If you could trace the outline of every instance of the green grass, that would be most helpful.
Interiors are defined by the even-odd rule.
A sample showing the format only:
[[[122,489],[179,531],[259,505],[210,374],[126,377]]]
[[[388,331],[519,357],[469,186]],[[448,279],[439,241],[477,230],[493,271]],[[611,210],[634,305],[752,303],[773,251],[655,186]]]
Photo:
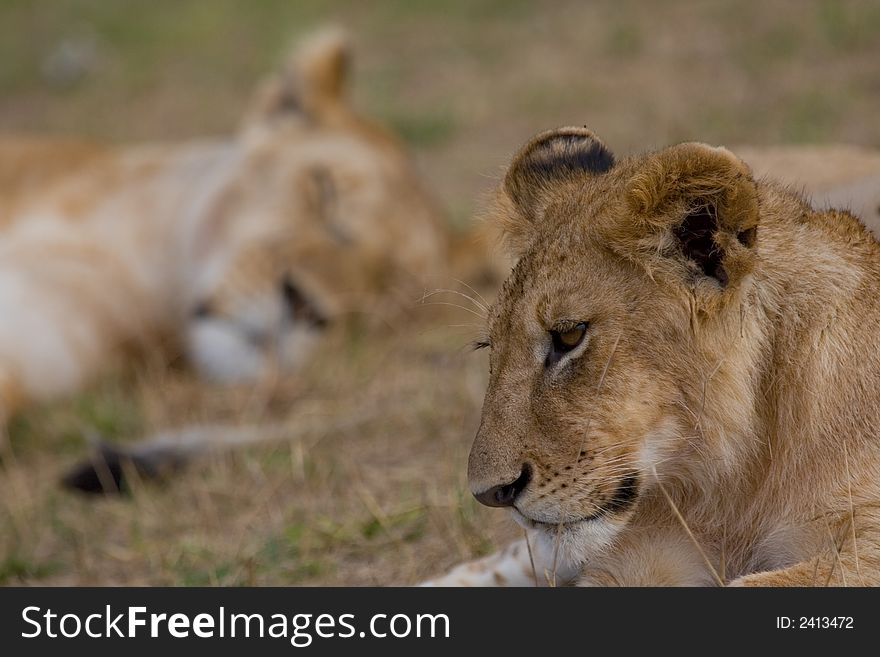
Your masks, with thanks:
[[[0,585],[14,584],[26,581],[39,581],[48,577],[60,570],[60,564],[51,562],[47,563],[39,563],[27,558],[15,555],[11,555],[0,561]]]
[[[132,395],[132,385],[119,378],[109,377],[95,386],[67,399],[44,404],[28,413],[14,417],[7,428],[7,435],[15,451],[27,453],[34,449],[44,450],[50,448],[61,454],[81,453],[86,442],[91,439],[118,441],[133,440],[144,432],[144,419],[137,400]]]
[[[820,90],[811,90],[797,95],[788,106],[787,113],[788,119],[785,124],[784,137],[786,141],[798,143],[817,143],[829,140],[844,111],[834,98],[830,98]]]
[[[869,47],[876,42],[878,30],[880,26],[880,7],[877,3],[865,2],[844,2],[833,0],[823,0],[816,8],[817,21],[822,34],[831,47],[840,51],[856,51]]]
[[[450,110],[435,110],[423,112],[419,115],[393,114],[389,111],[385,115],[385,123],[413,147],[417,148],[426,149],[446,143],[454,136],[456,128],[456,119]]]

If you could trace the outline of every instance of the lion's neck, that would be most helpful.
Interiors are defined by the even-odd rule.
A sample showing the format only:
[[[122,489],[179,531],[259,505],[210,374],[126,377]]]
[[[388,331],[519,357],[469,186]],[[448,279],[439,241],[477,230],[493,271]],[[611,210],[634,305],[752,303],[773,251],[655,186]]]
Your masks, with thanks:
[[[766,248],[762,256],[762,271],[756,275],[756,302],[764,327],[765,359],[758,364],[760,383],[755,412],[756,424],[767,445],[762,452],[768,472],[811,478],[811,488],[819,492],[831,482],[823,482],[816,465],[829,472],[828,463],[842,458],[846,448],[856,453],[877,447],[876,432],[880,419],[878,392],[880,381],[880,349],[876,335],[880,320],[880,246],[848,216],[835,213],[818,213],[796,222],[770,224],[765,231]]]
[[[687,474],[676,478],[669,491],[695,533],[720,542],[718,528],[724,526],[729,549],[735,549],[739,534],[742,559],[762,560],[762,553],[783,553],[809,543],[804,540],[808,521],[846,511],[829,506],[828,500],[841,500],[840,487],[863,488],[857,482],[875,476],[860,465],[877,461],[864,454],[880,451],[880,347],[876,336],[880,321],[880,247],[852,226],[844,226],[838,234],[825,215],[788,224],[770,222],[760,233],[761,263],[743,300],[743,319],[737,328],[740,344],[712,375],[703,395],[698,439],[705,448]]]

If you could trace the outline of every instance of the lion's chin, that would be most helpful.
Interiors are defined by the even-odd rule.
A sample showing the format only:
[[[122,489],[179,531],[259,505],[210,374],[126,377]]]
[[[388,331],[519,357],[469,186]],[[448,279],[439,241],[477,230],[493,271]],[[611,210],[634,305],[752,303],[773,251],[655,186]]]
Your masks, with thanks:
[[[545,556],[544,560],[557,563],[562,567],[571,568],[582,565],[611,545],[621,528],[620,524],[605,517],[589,518],[558,524],[553,524],[536,521],[527,517],[514,508],[511,513],[518,524],[529,531],[530,536],[538,542],[532,549]]]

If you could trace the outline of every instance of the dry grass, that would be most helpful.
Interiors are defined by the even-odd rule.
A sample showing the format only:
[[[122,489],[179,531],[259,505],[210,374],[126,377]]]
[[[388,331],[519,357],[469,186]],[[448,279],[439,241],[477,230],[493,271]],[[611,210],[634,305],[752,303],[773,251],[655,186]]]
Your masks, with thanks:
[[[83,133],[119,140],[183,138],[232,130],[256,78],[271,67],[289,38],[329,19],[344,22],[356,36],[356,101],[407,137],[455,226],[462,226],[516,145],[538,129],[565,123],[587,123],[620,153],[692,137],[727,144],[832,141],[880,145],[876,110],[880,88],[880,8],[870,0],[847,2],[637,2],[614,0],[587,3],[465,2],[355,2],[134,1],[130,2],[6,0],[0,7],[0,131]],[[465,311],[434,305],[415,310],[413,320],[374,330],[352,323],[335,329],[308,371],[272,390],[224,390],[201,387],[181,368],[150,358],[67,401],[32,410],[14,421],[0,456],[0,583],[91,584],[408,584],[519,534],[502,513],[478,508],[465,490],[465,463],[485,384],[485,356],[462,349],[478,330],[452,327],[476,320]],[[138,485],[130,498],[94,501],[61,492],[55,484],[62,469],[82,454],[84,436],[95,433],[123,441],[153,430],[198,421],[255,422],[288,418],[296,430],[289,444],[253,449],[194,468],[167,486]],[[58,69],[71,45],[83,52],[81,71]]]
[[[309,372],[272,390],[212,389],[201,386],[184,372],[157,367],[143,369],[137,378],[114,377],[74,400],[37,409],[13,424],[11,435],[14,458],[5,457],[0,482],[0,552],[0,579],[8,583],[26,581],[47,584],[408,584],[459,560],[488,551],[496,538],[515,534],[499,515],[481,511],[465,492],[464,466],[469,439],[476,425],[485,381],[485,356],[467,350],[468,333],[443,326],[460,320],[454,312],[423,308],[424,317],[373,332],[351,325],[334,329]],[[291,439],[285,443],[254,448],[194,466],[168,485],[136,484],[131,498],[95,500],[60,491],[56,485],[62,470],[82,454],[82,437],[94,431],[120,439],[154,428],[197,422],[259,422],[271,419],[291,422]]]

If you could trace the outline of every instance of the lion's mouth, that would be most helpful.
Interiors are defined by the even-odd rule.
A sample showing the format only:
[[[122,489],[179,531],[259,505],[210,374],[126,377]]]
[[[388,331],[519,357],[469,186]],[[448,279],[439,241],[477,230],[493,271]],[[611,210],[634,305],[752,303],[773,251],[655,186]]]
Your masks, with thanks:
[[[602,517],[605,513],[599,513],[578,519],[569,520],[561,522],[552,522],[533,519],[525,514],[517,508],[513,508],[512,512],[517,523],[527,529],[538,529],[550,533],[561,533],[572,529],[578,526],[597,520]]]
[[[629,510],[633,507],[639,496],[639,479],[637,473],[632,473],[621,480],[614,493],[605,503],[594,512],[589,515],[564,521],[554,521],[537,519],[529,516],[516,506],[512,510],[516,521],[522,526],[528,529],[540,529],[549,533],[560,533],[603,518],[620,514]]]

